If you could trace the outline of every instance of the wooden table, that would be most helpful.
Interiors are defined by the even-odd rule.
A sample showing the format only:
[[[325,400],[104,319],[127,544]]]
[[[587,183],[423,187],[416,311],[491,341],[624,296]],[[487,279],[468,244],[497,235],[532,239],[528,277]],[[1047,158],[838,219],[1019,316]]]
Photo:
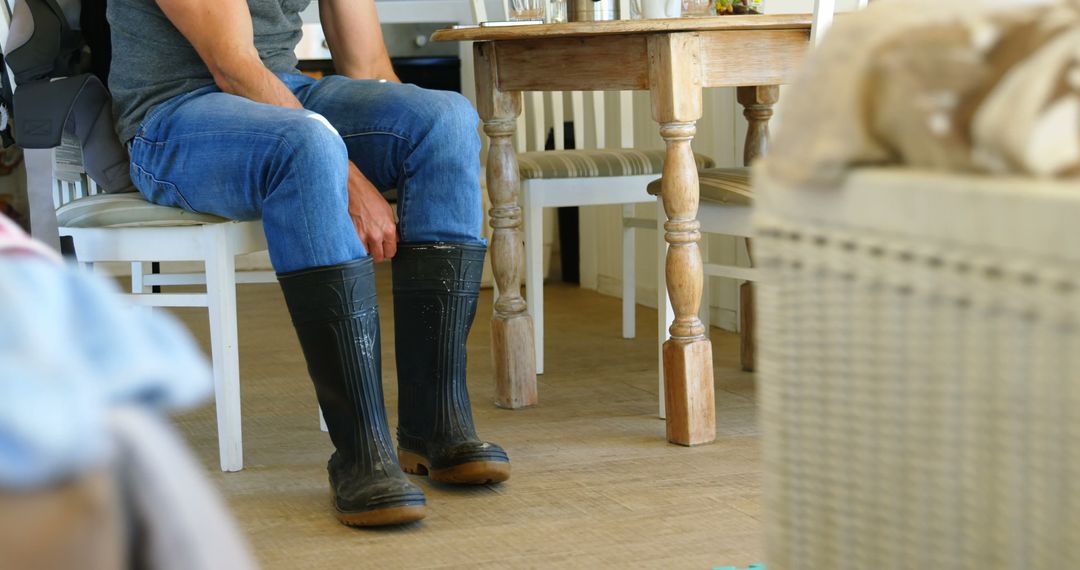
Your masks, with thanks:
[[[487,185],[493,207],[490,212],[492,264],[499,292],[492,323],[492,346],[496,375],[496,404],[514,409],[537,403],[537,394],[531,318],[520,292],[519,271],[523,261],[518,168],[513,141],[523,91],[620,90],[650,90],[654,119],[667,146],[662,193],[667,218],[665,238],[669,245],[666,262],[667,286],[676,317],[663,351],[668,441],[685,445],[708,443],[716,439],[711,343],[698,316],[703,284],[703,267],[699,249],[698,178],[691,145],[702,110],[703,87],[739,86],[738,99],[751,123],[747,143],[747,162],[764,152],[771,106],[777,99],[777,85],[788,79],[808,47],[810,15],[732,16],[684,19],[565,23],[523,27],[477,28],[436,31],[433,41],[474,41],[477,108],[490,143],[487,165]]]

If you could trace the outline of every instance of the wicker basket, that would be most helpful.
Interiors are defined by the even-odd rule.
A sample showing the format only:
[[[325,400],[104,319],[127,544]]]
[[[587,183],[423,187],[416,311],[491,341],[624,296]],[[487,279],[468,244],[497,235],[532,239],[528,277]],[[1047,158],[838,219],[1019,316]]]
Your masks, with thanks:
[[[771,183],[758,171],[758,257],[764,273],[760,289],[762,418],[764,425],[768,565],[771,570],[977,569],[1058,570],[1080,567],[1080,185],[1026,180],[973,178],[893,169],[856,171],[841,188],[827,192],[787,188]]]

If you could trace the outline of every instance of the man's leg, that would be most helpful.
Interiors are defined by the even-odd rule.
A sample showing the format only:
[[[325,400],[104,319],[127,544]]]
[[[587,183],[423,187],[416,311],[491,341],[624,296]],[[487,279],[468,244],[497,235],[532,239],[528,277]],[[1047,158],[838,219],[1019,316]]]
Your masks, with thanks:
[[[306,84],[296,89],[297,95],[305,107],[325,117],[339,132],[346,145],[349,158],[380,191],[398,189],[399,232],[403,242],[441,242],[483,244],[480,180],[478,117],[469,101],[457,93],[430,90],[388,82],[352,80],[332,75],[313,84]]]
[[[366,256],[347,212],[347,151],[338,133],[321,117],[311,112],[264,105],[208,89],[174,99],[151,112],[131,146],[132,179],[151,201],[236,219],[263,219],[270,253],[336,450],[327,465],[338,519],[349,525],[380,525],[414,521],[424,516],[424,494],[403,475],[392,446],[382,397],[379,323],[371,258]]]
[[[130,144],[132,179],[145,196],[153,202],[238,220],[262,219],[274,268],[280,273],[339,264],[360,258],[366,255],[346,212],[346,150],[337,133],[314,113],[265,105],[217,91],[202,90],[167,102],[152,111]]]
[[[324,115],[337,128],[346,144],[350,158],[380,190],[399,189],[399,231],[402,241],[393,262],[394,302],[399,401],[398,443],[400,458],[406,471],[428,475],[432,480],[479,485],[508,479],[511,467],[505,452],[497,445],[480,440],[475,430],[466,383],[466,340],[474,318],[486,245],[481,236],[482,211],[479,181],[479,142],[477,114],[467,100],[455,93],[425,90],[411,85],[349,80],[337,76],[297,90],[303,106]]]

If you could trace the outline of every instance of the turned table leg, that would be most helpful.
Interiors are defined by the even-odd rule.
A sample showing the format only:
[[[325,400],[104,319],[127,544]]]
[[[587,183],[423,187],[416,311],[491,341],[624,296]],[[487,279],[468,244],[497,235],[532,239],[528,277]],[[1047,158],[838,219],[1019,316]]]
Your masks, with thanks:
[[[773,107],[778,100],[779,94],[779,86],[738,87],[737,94],[738,101],[744,108],[744,115],[749,123],[744,150],[744,165],[749,166],[757,159],[766,154],[769,142],[769,121],[773,115]],[[754,371],[756,367],[756,324],[754,304],[754,284],[745,281],[740,288],[740,318],[741,340],[740,360],[743,371]],[[747,251],[752,263],[751,242],[747,239]]]
[[[499,294],[495,304],[491,330],[497,406],[514,409],[537,404],[536,372],[532,321],[521,293],[520,272],[524,255],[521,229],[522,215],[518,202],[520,183],[514,140],[517,116],[521,113],[521,93],[500,91],[497,86],[497,67],[495,51],[491,43],[476,43],[474,47],[477,105],[484,131],[490,139],[486,175],[488,191],[491,201],[490,224],[493,231],[489,250],[493,271]]]
[[[701,301],[704,277],[700,249],[700,222],[696,219],[699,202],[698,174],[691,145],[701,113],[701,88],[699,38],[691,33],[649,37],[650,80],[653,117],[660,125],[660,133],[667,146],[663,175],[662,200],[667,219],[664,225],[665,239],[669,245],[666,261],[666,281],[675,316],[670,332],[671,337],[664,345],[663,351],[667,421],[667,437],[670,442],[685,445],[705,444],[715,440],[715,409],[711,344],[698,314]]]

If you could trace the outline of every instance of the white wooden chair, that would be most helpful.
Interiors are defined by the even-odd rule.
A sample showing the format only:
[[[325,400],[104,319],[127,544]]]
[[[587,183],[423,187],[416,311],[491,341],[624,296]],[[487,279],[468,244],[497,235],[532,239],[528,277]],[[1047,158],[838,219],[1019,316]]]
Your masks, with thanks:
[[[91,268],[103,262],[131,263],[133,303],[149,307],[207,307],[209,311],[220,464],[222,471],[239,471],[243,467],[239,363],[237,347],[236,283],[276,281],[273,271],[235,273],[235,256],[267,249],[260,222],[235,222],[151,204],[138,193],[104,195],[82,169],[81,149],[66,143],[52,150],[25,150],[29,212],[34,237],[59,249],[58,237],[71,237],[77,261]],[[149,262],[194,261],[203,263],[205,272],[195,274],[148,275],[145,269]],[[205,293],[147,293],[146,287],[205,284]],[[10,3],[5,0],[0,29],[0,41],[5,44],[11,19]]]
[[[533,319],[536,365],[538,375],[544,373],[544,208],[624,204],[624,215],[633,213],[632,204],[651,202],[655,199],[644,191],[648,183],[661,173],[665,150],[635,150],[632,92],[611,93],[595,92],[587,94],[590,104],[586,106],[586,94],[578,91],[569,93],[570,114],[565,113],[564,92],[553,91],[525,93],[523,113],[518,117],[516,142],[521,183],[520,203],[522,207],[526,261],[526,299]],[[624,301],[623,322],[623,337],[634,338],[634,298]],[[564,145],[564,120],[572,119],[575,149],[566,149]],[[624,265],[633,266],[635,253],[633,239],[623,242]],[[476,22],[487,21],[486,9],[482,0],[472,0]],[[553,132],[554,150],[544,150],[548,131]],[[607,120],[609,101],[615,103],[610,113],[619,118],[613,126]],[[699,168],[713,164],[711,159],[698,155]],[[504,14],[509,12],[503,0]]]
[[[53,150],[27,152],[29,164],[44,154],[52,165],[52,196],[41,197],[41,184],[30,184],[32,210],[54,207],[59,234],[72,239],[76,261],[92,268],[104,262],[130,263],[132,270],[132,294],[127,296],[134,304],[150,307],[208,307],[209,314],[219,445],[220,466],[223,471],[239,471],[243,465],[236,306],[236,283],[275,282],[273,271],[235,272],[236,255],[261,251],[267,248],[261,222],[236,222],[148,203],[139,193],[103,194],[82,170],[80,150],[66,144]],[[153,262],[200,262],[206,270],[197,273],[150,275],[145,271],[146,263]],[[153,293],[151,286],[205,285],[205,292],[173,292]],[[40,217],[42,213],[31,211],[32,217]]]
[[[703,234],[711,233],[743,238],[748,258],[752,259],[749,240],[753,233],[753,198],[749,168],[707,168],[699,171],[700,202],[698,216]],[[658,243],[658,277],[657,296],[658,316],[658,358],[662,363],[662,349],[674,316],[663,278],[667,245],[663,237],[663,224],[666,219],[660,194],[661,180],[652,180],[647,191],[658,198],[656,220],[635,218],[624,214],[624,244],[632,241],[633,230],[648,227],[657,229]],[[770,92],[740,91],[740,101],[745,107],[744,114],[750,124],[744,153],[746,165],[766,151],[768,142],[768,124],[776,94],[775,88]],[[740,331],[743,335],[742,362],[744,370],[753,370],[754,357],[752,307],[752,289],[745,283],[740,292]],[[708,257],[707,238],[700,241],[705,279],[720,277],[750,282],[757,281],[757,268],[710,263]],[[835,0],[814,0],[810,45],[817,46],[834,20]],[[624,315],[633,313],[633,296],[626,292],[635,290],[634,266],[627,267],[624,262]],[[709,326],[709,286],[703,288],[701,319],[707,330]],[[660,395],[664,393],[663,367],[659,366],[658,377]],[[855,0],[855,10],[864,8],[869,0]],[[661,418],[666,416],[664,400],[661,396],[659,405]],[[632,299],[628,309],[626,302],[627,298]]]

